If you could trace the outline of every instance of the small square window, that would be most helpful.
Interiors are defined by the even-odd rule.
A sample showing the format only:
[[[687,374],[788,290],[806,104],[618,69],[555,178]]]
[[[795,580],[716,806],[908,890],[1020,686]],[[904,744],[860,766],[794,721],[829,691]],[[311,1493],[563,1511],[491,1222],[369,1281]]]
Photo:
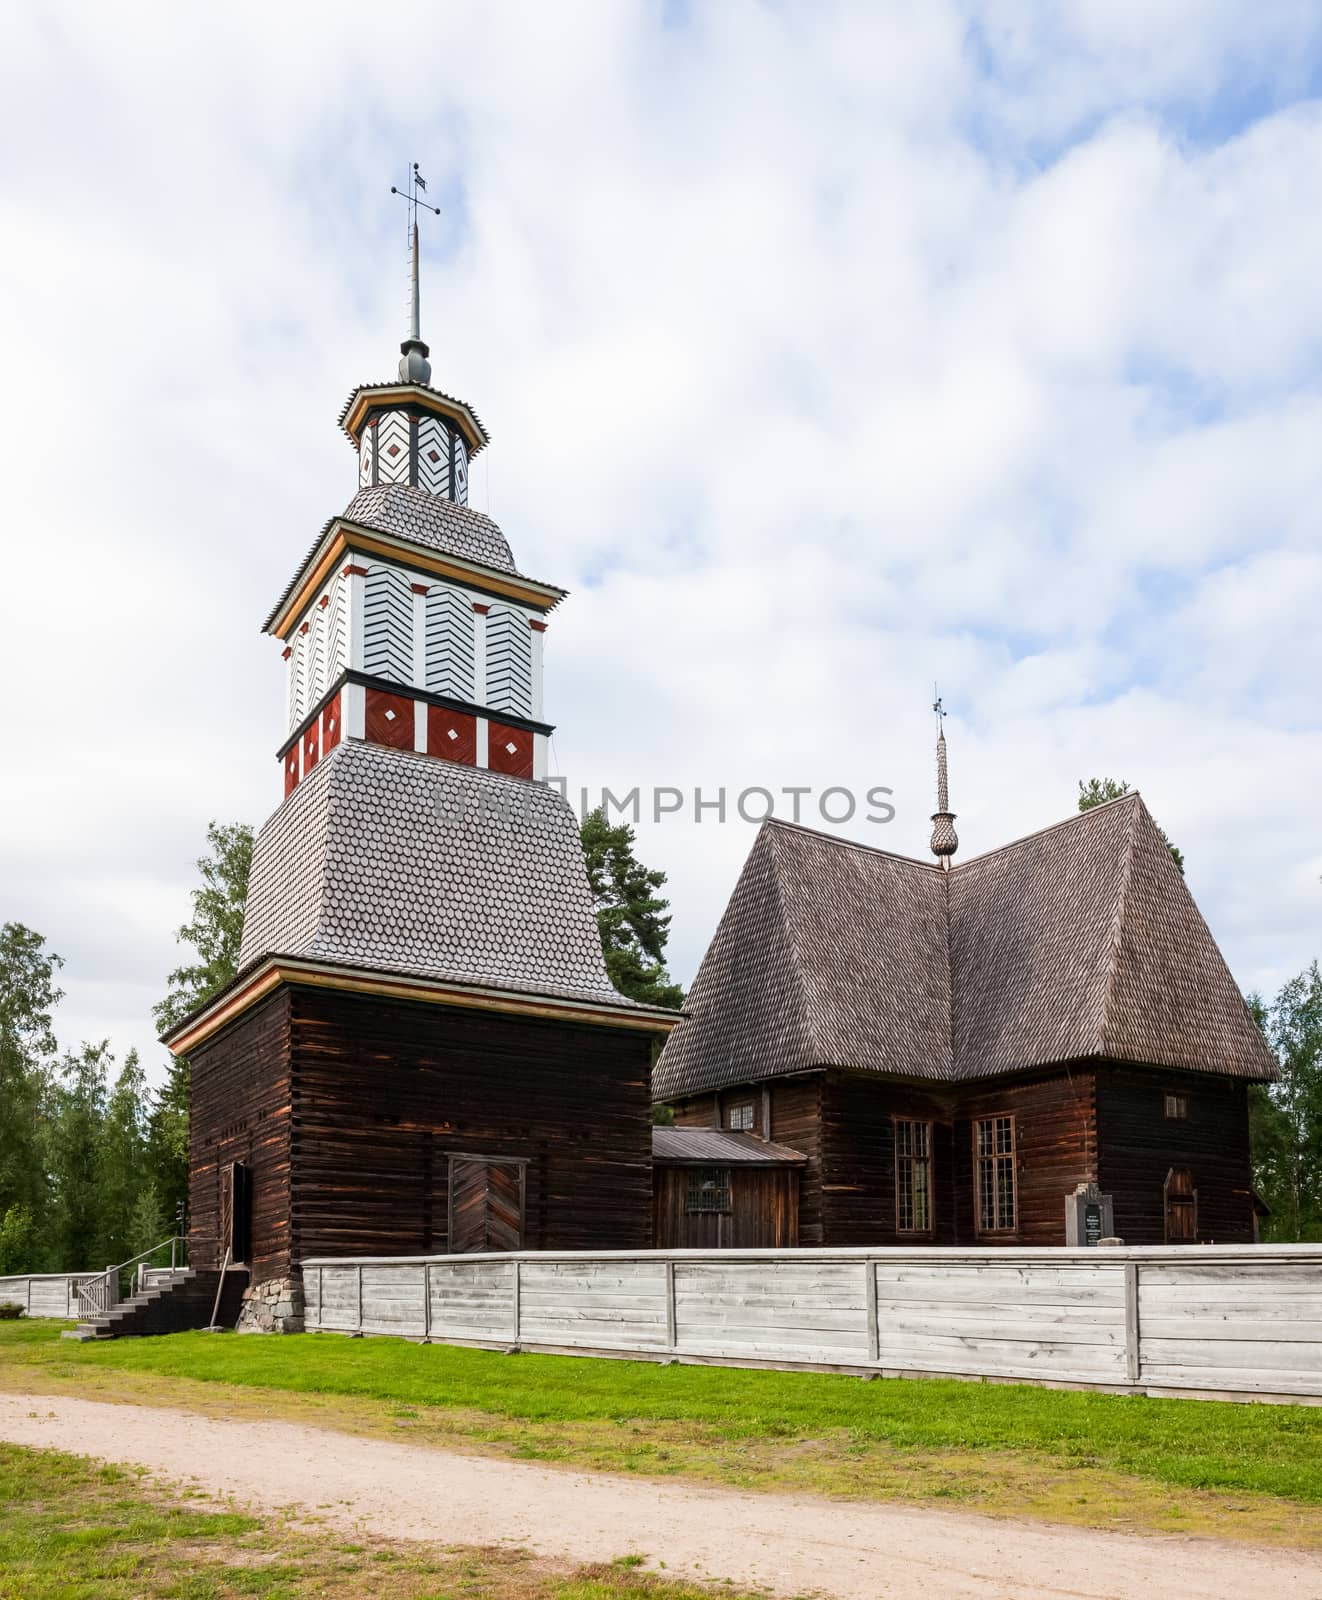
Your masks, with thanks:
[[[732,1131],[753,1131],[755,1123],[753,1103],[749,1102],[728,1107],[726,1113],[726,1127]]]
[[[689,1173],[687,1212],[692,1213],[729,1213],[731,1209],[730,1172],[728,1168],[694,1168]]]
[[[1187,1120],[1189,1114],[1188,1105],[1188,1096],[1184,1094],[1166,1093],[1164,1097],[1164,1115],[1167,1120]]]

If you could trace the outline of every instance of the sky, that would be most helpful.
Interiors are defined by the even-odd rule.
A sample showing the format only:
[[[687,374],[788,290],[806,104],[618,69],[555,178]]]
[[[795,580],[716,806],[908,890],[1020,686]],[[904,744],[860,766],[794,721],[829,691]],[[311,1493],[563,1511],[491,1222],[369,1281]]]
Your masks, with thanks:
[[[208,820],[261,822],[279,801],[284,669],[260,623],[321,527],[353,496],[356,462],[334,419],[355,384],[392,377],[406,317],[405,207],[390,192],[417,160],[441,213],[423,225],[422,314],[436,385],[475,407],[494,439],[473,470],[472,503],[501,523],[522,570],[570,589],[546,638],[546,709],[570,792],[679,787],[686,814],[639,823],[639,855],[670,875],[672,971],[691,980],[756,830],[732,812],[741,789],[805,787],[804,822],[831,786],[861,799],[841,834],[925,857],[933,804],[933,684],[941,686],[963,859],[1072,813],[1081,777],[1128,779],[1186,855],[1188,882],[1241,985],[1269,992],[1322,951],[1322,10],[1308,0],[1006,0],[1005,4],[573,0],[545,4],[128,6],[54,4],[10,10],[1,60],[0,428],[9,445],[0,611],[0,918],[35,927],[64,958],[60,1038],[139,1046],[155,1077],[165,1063],[149,1017],[174,965]],[[868,822],[863,794],[891,788],[894,820]],[[692,806],[727,790],[727,820]]]

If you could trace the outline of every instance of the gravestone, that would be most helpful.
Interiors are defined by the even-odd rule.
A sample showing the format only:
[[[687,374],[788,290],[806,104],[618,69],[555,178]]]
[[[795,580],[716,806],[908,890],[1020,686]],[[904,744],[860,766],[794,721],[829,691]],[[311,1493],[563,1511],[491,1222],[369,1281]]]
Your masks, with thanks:
[[[1110,1195],[1102,1193],[1096,1183],[1086,1183],[1078,1186],[1065,1200],[1066,1243],[1068,1247],[1097,1247],[1102,1241],[1114,1238],[1113,1202]]]

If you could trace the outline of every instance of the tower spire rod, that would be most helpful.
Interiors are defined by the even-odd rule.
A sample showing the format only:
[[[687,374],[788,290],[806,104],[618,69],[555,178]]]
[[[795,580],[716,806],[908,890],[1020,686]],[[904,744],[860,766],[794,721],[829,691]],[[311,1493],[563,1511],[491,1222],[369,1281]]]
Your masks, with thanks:
[[[952,858],[958,847],[958,839],[954,826],[955,816],[949,808],[947,753],[944,731],[945,711],[942,700],[934,683],[934,700],[932,709],[936,719],[937,735],[937,810],[930,816],[933,826],[930,847],[944,871],[949,871]]]
[[[420,330],[419,245],[418,208],[440,215],[440,209],[419,198],[419,194],[426,191],[426,183],[419,170],[419,163],[413,162],[411,168],[407,193],[392,185],[391,193],[404,199],[409,209],[409,228],[411,272],[410,319],[409,337],[401,344],[400,378],[407,382],[430,383],[429,349],[422,340]]]

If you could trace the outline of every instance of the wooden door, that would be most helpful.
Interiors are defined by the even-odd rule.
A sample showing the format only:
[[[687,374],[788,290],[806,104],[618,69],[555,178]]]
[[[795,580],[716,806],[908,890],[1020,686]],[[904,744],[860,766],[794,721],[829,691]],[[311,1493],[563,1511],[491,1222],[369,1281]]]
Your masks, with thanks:
[[[525,1162],[517,1160],[474,1156],[452,1156],[449,1165],[449,1253],[498,1252],[516,1251],[522,1247]]]
[[[1165,1237],[1168,1244],[1197,1243],[1197,1193],[1189,1169],[1173,1168],[1168,1173],[1165,1185]]]
[[[221,1204],[220,1250],[222,1258],[227,1250],[231,1264],[248,1263],[251,1252],[251,1185],[249,1168],[243,1163],[235,1162],[222,1165],[220,1190]]]

